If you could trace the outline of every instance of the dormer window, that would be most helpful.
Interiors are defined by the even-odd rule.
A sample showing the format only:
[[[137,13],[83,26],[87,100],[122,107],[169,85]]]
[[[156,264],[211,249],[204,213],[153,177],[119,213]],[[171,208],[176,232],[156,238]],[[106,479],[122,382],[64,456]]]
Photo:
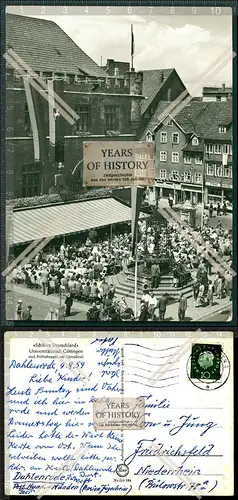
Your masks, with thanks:
[[[146,135],[146,141],[149,142],[153,142],[153,136],[151,132],[149,130]]]
[[[167,121],[166,125],[169,126],[173,126],[173,121],[171,119]]]
[[[220,125],[219,128],[219,133],[226,133],[227,129],[226,130],[226,126],[224,126]]]
[[[197,145],[199,144],[198,138],[197,137],[193,137],[192,141],[192,145],[196,146]]]

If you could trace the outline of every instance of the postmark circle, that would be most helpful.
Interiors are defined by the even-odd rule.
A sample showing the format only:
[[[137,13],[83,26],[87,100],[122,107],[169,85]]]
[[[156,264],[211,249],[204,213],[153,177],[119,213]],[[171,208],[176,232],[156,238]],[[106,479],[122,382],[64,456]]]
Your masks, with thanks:
[[[224,385],[228,379],[230,374],[230,364],[229,360],[224,351],[221,351],[220,366],[221,371],[219,377],[211,379],[210,376],[210,372],[204,370],[202,373],[202,378],[201,376],[197,378],[191,376],[191,371],[192,353],[188,359],[186,369],[188,378],[193,385],[199,389],[209,391],[218,389]]]
[[[126,477],[129,473],[129,468],[126,464],[122,463],[123,464],[119,464],[116,468],[116,472],[118,476],[122,477]]]

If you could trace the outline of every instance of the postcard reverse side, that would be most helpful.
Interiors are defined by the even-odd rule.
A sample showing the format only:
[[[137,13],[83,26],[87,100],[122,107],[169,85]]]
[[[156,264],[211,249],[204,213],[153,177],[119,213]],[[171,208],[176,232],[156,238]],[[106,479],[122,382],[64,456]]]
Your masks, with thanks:
[[[190,333],[116,332],[107,335],[99,332],[68,332],[63,334],[55,332],[6,332],[5,340],[5,493],[9,495],[75,495],[83,494],[90,495],[194,495],[198,497],[212,495],[233,496],[233,341],[231,332]]]

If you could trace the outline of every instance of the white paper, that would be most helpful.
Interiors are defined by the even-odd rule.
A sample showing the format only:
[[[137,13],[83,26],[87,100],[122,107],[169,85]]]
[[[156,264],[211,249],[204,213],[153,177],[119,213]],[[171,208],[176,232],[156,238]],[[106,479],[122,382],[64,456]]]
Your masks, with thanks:
[[[6,332],[5,337],[5,471],[5,494],[61,495],[97,494],[102,495],[194,495],[198,497],[212,495],[233,495],[233,340],[230,333],[225,333],[189,334],[180,333],[168,335],[150,332],[136,333],[123,332],[104,334],[85,332],[50,333],[38,332]],[[145,424],[142,429],[95,430],[93,423],[93,397],[113,401],[117,398],[145,398]],[[211,351],[222,349],[220,364],[221,376],[219,380],[191,380],[191,356],[194,343],[202,346],[200,358],[204,377],[211,372],[211,362],[215,372],[220,369]],[[117,411],[114,402],[110,411]]]

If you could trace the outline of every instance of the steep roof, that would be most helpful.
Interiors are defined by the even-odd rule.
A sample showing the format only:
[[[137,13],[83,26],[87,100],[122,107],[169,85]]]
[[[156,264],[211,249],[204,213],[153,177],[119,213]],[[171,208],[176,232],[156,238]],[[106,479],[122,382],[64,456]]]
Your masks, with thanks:
[[[167,79],[172,73],[175,69],[157,69],[155,70],[142,70],[143,76],[142,95],[149,99],[144,99],[142,103],[141,109],[143,115],[157,94],[162,88],[164,84]]]
[[[81,49],[75,43],[55,22],[21,15],[10,14],[6,14],[6,48],[11,48],[35,71],[77,74],[84,73],[90,76],[105,77],[108,75]],[[7,63],[8,68],[12,66]]]
[[[219,133],[219,126],[231,124],[232,120],[232,101],[227,101],[223,102],[217,101],[211,102],[191,101],[191,103],[183,108],[179,113],[175,115],[175,121],[180,125],[186,134],[190,134],[194,133],[199,137],[209,140],[219,140],[223,141],[232,139],[232,131],[231,127],[228,128],[226,133]],[[143,135],[144,136],[148,130],[153,131],[160,123],[160,117],[171,104],[171,102],[167,102],[160,102]],[[173,112],[170,112],[171,116],[173,116]]]

